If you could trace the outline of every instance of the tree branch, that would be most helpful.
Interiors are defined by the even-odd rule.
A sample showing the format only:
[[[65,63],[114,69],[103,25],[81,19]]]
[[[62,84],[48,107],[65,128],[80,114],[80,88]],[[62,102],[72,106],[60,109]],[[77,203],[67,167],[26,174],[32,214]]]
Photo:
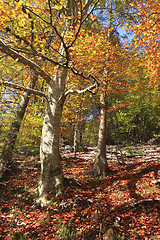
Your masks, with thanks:
[[[97,0],[93,7],[92,7],[90,11],[85,17],[82,21],[83,24],[85,21],[94,10],[96,6],[99,2],[99,0]],[[88,1],[88,2],[85,6],[83,10],[85,9],[85,12],[86,10],[89,6],[90,5],[90,1]],[[92,0],[91,1],[92,3]]]
[[[82,90],[78,90],[74,89],[76,90],[71,90],[67,91],[64,95],[66,97],[70,94],[76,94],[74,93],[83,94],[87,92],[90,92],[91,94],[95,94],[95,92],[91,91],[96,88],[97,91],[97,86],[98,88],[97,83],[94,83],[94,84]]]
[[[37,95],[41,97],[45,97],[47,100],[47,95],[43,92],[36,90],[26,87],[22,86],[12,83],[2,80],[4,81],[0,82],[0,85],[4,85],[8,87],[11,87],[17,90],[29,92],[27,93]]]
[[[39,75],[44,79],[45,79],[48,84],[52,87],[51,83],[53,80],[53,78],[44,71],[42,69],[39,65],[28,59],[24,56],[15,51],[6,44],[5,43],[4,41],[0,39],[0,51],[8,55],[15,60],[19,59],[18,60],[18,62],[19,62],[28,66],[38,75]]]
[[[6,53],[5,55],[1,56],[0,59],[0,60],[5,57],[7,57]]]
[[[100,84],[98,79],[96,78],[98,77],[93,76],[95,75],[90,74],[87,76],[82,73],[84,72],[80,72],[77,70],[72,66],[68,66],[68,67],[74,74],[82,77],[82,78],[87,80],[88,79],[92,78],[94,81],[94,83],[95,81],[98,87]]]
[[[46,21],[46,20],[36,13],[29,7],[28,7],[25,5],[22,6],[29,11],[44,22],[45,23],[53,28],[56,34],[59,38],[62,43],[66,53],[67,56],[68,54],[68,49],[63,38],[57,29],[56,26],[53,25],[52,22],[50,22]],[[68,62],[68,59],[67,60]]]
[[[50,24],[52,24],[52,11],[51,4],[51,0],[48,0],[48,3],[50,15]]]
[[[82,4],[81,0],[80,1],[80,9],[81,7],[80,12],[81,12],[80,16],[81,14],[80,19],[80,23],[77,31],[75,35],[75,37],[71,43],[72,44],[68,45],[68,48],[72,47],[76,40],[81,29],[82,23],[82,15],[83,9],[82,8]],[[78,17],[77,20],[78,22]]]

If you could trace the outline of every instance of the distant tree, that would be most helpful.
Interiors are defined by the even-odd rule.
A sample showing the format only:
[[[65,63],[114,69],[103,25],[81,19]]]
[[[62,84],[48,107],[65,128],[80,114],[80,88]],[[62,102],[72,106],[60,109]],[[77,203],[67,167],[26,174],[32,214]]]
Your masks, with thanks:
[[[1,167],[0,172],[2,175],[2,172],[6,169],[12,168],[13,166],[12,155],[13,157],[13,151],[15,147],[15,143],[19,132],[24,115],[30,98],[30,94],[29,92],[25,92],[21,97],[21,100],[17,107],[13,121],[12,121],[10,129],[6,137],[6,140],[4,145],[2,151],[0,158],[0,165]],[[27,88],[34,89],[35,86],[37,81],[37,76],[33,76],[35,75],[31,76],[30,82],[28,83]],[[8,85],[9,87],[9,82]]]

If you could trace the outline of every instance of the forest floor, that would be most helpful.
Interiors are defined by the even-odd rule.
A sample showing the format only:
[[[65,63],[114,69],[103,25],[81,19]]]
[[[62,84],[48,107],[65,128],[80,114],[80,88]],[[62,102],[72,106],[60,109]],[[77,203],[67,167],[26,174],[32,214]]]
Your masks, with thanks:
[[[16,157],[17,171],[10,176],[6,177],[0,184],[0,239],[20,240],[21,239],[40,239],[44,240],[51,239],[55,240],[62,239],[66,239],[70,240],[75,239],[93,240],[98,239],[107,239],[106,234],[109,228],[113,229],[118,239],[142,239],[146,240],[153,239],[160,239],[160,146],[156,145],[137,145],[135,146],[126,148],[122,150],[125,161],[125,165],[120,165],[115,154],[115,146],[108,146],[107,151],[108,165],[111,170],[109,174],[106,178],[94,178],[88,175],[88,171],[93,167],[95,156],[95,149],[90,149],[90,151],[85,153],[77,153],[77,159],[73,159],[73,153],[62,152],[63,160],[63,168],[65,177],[66,187],[64,195],[56,198],[52,204],[44,208],[36,208],[33,201],[30,197],[37,183],[40,170],[39,160],[37,157],[25,156]]]

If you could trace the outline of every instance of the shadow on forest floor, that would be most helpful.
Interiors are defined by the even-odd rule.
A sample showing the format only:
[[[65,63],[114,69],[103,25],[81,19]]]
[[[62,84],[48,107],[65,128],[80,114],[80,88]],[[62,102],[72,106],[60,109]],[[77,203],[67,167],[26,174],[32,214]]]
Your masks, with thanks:
[[[88,240],[101,239],[107,239],[106,234],[111,227],[114,231],[115,235],[115,239],[160,239],[160,227],[159,223],[160,213],[160,188],[156,180],[160,178],[160,163],[158,158],[154,159],[152,154],[152,158],[146,161],[144,157],[130,159],[130,162],[123,166],[114,161],[109,161],[110,173],[105,179],[89,177],[88,172],[93,166],[93,158],[87,158],[80,153],[77,159],[74,159],[71,154],[64,154],[62,163],[65,177],[65,195],[57,197],[51,205],[45,208],[34,208],[33,203],[28,201],[28,197],[34,189],[38,180],[39,172],[39,164],[37,158],[30,161],[29,157],[25,159],[17,159],[17,171],[9,177],[0,183],[0,198],[1,214],[0,239],[64,239],[84,239]]]

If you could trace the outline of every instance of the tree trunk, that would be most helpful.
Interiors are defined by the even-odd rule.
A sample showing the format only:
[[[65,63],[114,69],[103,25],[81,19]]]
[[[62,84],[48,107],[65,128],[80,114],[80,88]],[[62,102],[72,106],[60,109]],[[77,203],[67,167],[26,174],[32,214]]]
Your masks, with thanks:
[[[59,151],[59,142],[60,124],[61,120],[64,101],[65,99],[61,97],[63,95],[66,77],[68,72],[66,68],[62,70],[58,70],[55,78],[55,82],[56,86],[53,86],[54,92],[50,89],[49,89],[47,105],[44,120],[42,132],[42,137],[41,141],[40,152],[41,170],[40,177],[38,185],[38,193],[39,197],[37,201],[42,207],[48,205],[49,201],[63,192],[64,184],[64,180],[62,168],[61,163],[61,159]]]
[[[109,56],[109,52],[108,50],[108,54],[106,57],[104,73],[104,77],[102,91],[100,99],[101,110],[100,115],[100,120],[99,131],[98,140],[97,153],[93,169],[93,174],[96,176],[101,176],[105,177],[106,176],[109,169],[108,166],[106,155],[106,112],[107,108],[106,99],[106,94],[108,83],[108,74],[109,70],[108,63],[110,61]],[[110,32],[111,27],[112,9],[112,0],[110,0],[109,6],[109,10],[108,29],[108,34],[107,39],[109,43],[111,40],[111,30]]]
[[[59,151],[59,142],[60,126],[63,108],[64,103],[66,95],[64,95],[66,82],[68,71],[67,64],[65,68],[58,67],[56,71],[55,69],[55,74],[54,79],[52,87],[50,82],[47,105],[44,120],[42,132],[42,136],[40,150],[41,171],[38,186],[38,193],[39,199],[38,197],[37,203],[41,205],[42,207],[47,205],[54,197],[59,195],[63,193],[64,187],[64,178],[61,163],[61,157]],[[66,18],[65,23],[64,30],[64,34],[70,34],[71,26],[73,27],[78,23],[74,21],[77,17],[78,7],[75,1],[68,0],[66,4],[65,16],[67,17],[74,16],[76,18],[69,19]],[[60,56],[59,62],[63,64],[69,61],[69,57],[64,46],[63,40],[61,43],[60,52]]]
[[[100,101],[101,105],[100,120],[99,131],[98,140],[97,153],[96,158],[93,169],[93,172],[95,176],[106,176],[108,171],[108,166],[106,156],[106,94],[104,91],[101,95]]]
[[[43,69],[44,65],[39,65],[32,61],[32,53],[29,59],[11,48],[2,40],[0,40],[0,51],[9,55],[14,59],[18,59],[18,61],[28,66],[44,79],[49,86],[48,97],[45,93],[41,94],[47,98],[47,105],[44,120],[40,150],[41,171],[37,189],[39,197],[37,201],[41,206],[47,205],[50,199],[62,192],[64,183],[63,182],[63,174],[60,159],[61,159],[59,151],[59,139],[60,125],[64,101],[67,95],[67,91],[65,94],[65,86],[68,70],[69,63],[72,63],[69,54],[69,50],[77,39],[81,27],[83,23],[96,6],[98,2],[94,4],[92,0],[87,0],[84,7],[75,0],[68,0],[62,9],[63,15],[59,19],[64,22],[64,26],[62,25],[60,29],[56,27],[55,16],[52,16],[52,10],[51,1],[48,2],[50,13],[50,21],[43,19],[47,26],[52,27],[52,29],[61,42],[61,45],[59,53],[59,58],[56,62],[55,59],[58,52],[50,58],[45,54],[40,53],[36,49],[35,54],[38,57],[42,56],[42,60],[44,60],[53,63],[55,75],[53,77]],[[77,24],[79,29],[75,29],[75,36],[73,40],[71,36],[70,43],[67,43],[70,38],[71,32],[75,27]],[[54,50],[52,47],[52,41],[55,37],[53,34],[53,39],[51,35],[51,42],[48,44],[49,48],[49,56]],[[92,89],[97,86],[97,82],[82,92],[91,91]],[[70,67],[73,73],[77,74],[83,77],[83,73],[79,73],[72,67]],[[32,50],[32,44],[28,44],[27,40],[27,52],[30,45]],[[91,12],[87,13],[90,8],[91,8]],[[42,18],[37,13],[37,17]],[[81,16],[79,19],[79,11]],[[67,35],[69,36],[67,41]],[[10,30],[10,28],[6,27]],[[90,78],[90,74],[88,78]]]
[[[7,139],[2,150],[2,152],[0,158],[0,178],[5,170],[10,168],[13,167],[13,162],[12,160],[15,144],[19,131],[28,103],[30,99],[30,96],[28,92],[24,92],[24,93],[21,98],[20,104],[18,105],[14,120],[11,125],[8,135],[6,138]],[[33,89],[34,88],[37,81],[37,77],[38,76],[34,75],[30,77],[32,78],[27,86],[28,87]]]
[[[77,115],[76,115],[74,127],[74,141],[73,146],[74,158],[76,158],[76,154],[78,149],[78,127],[79,127]]]

